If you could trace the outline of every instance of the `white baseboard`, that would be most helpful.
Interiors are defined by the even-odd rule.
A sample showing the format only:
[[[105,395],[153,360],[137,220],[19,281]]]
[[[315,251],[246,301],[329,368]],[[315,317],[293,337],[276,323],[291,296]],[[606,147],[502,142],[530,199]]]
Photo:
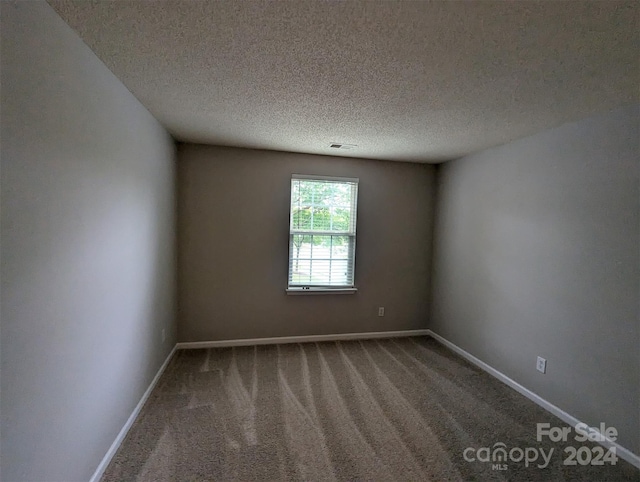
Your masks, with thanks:
[[[106,469],[120,446],[141,410],[143,406],[169,363],[176,350],[176,345],[174,347],[165,360],[153,379],[150,384],[119,433],[94,473],[89,482],[99,482]]]
[[[541,407],[545,409],[572,427],[575,427],[581,421],[574,417],[513,380],[504,374],[464,350],[448,340],[430,330],[426,330],[430,336],[465,359],[496,378],[534,402]],[[599,443],[605,447],[616,447],[616,455],[630,463],[636,467],[640,468],[640,456],[623,447],[616,442],[607,439]],[[596,427],[591,427],[591,429],[599,432]]]
[[[421,330],[409,330],[359,333],[295,336],[264,338],[244,339],[196,342],[181,342],[177,344],[177,349],[190,349],[247,346],[260,345],[283,344],[312,342],[335,341],[342,341],[363,339],[386,338],[417,336],[425,336],[429,334],[430,330],[419,329]]]

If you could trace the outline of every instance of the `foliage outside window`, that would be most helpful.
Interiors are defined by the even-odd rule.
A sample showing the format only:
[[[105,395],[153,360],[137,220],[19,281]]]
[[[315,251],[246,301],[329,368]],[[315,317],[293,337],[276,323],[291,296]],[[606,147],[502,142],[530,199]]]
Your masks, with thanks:
[[[354,284],[354,273],[358,179],[330,178],[315,176],[293,175],[291,183],[290,236],[289,261],[289,279],[288,283],[290,288],[352,288]]]

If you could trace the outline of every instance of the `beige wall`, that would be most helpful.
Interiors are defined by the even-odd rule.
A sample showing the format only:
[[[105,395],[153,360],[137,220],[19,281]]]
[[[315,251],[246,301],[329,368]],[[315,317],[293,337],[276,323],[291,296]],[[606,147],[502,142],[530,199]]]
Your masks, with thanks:
[[[433,187],[433,166],[195,145],[180,145],[178,154],[179,224],[179,341],[198,341],[319,334],[383,331],[425,328],[427,324]],[[289,198],[292,173],[360,178],[355,278],[358,293],[354,295],[287,296]],[[377,317],[378,306],[386,307],[385,317]]]
[[[434,255],[433,330],[575,417],[595,427],[603,422],[620,430],[620,444],[640,454],[640,302],[640,185],[639,110],[637,105],[566,125],[440,166],[438,170],[437,216]],[[547,374],[535,370],[536,356],[547,358]]]
[[[1,461],[2,481],[88,481],[175,343],[175,198],[174,194],[175,148],[172,138],[45,2],[1,2],[2,67],[1,76],[1,334]]]

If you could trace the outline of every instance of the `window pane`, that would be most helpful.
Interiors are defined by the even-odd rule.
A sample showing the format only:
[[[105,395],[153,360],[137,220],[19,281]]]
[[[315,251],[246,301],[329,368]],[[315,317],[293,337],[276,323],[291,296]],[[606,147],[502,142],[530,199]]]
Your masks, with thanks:
[[[331,269],[331,279],[333,284],[344,285],[351,284],[348,274],[348,263],[346,259],[342,261],[333,261]]]
[[[293,258],[300,259],[311,259],[311,235],[293,235],[292,244],[292,248],[293,250],[291,254]]]
[[[332,220],[333,230],[340,231],[346,231],[350,230],[351,214],[349,209],[342,207],[337,207],[333,209],[333,216]]]
[[[352,218],[352,212],[355,206],[355,184],[344,182],[335,182],[293,179],[292,183],[291,210],[291,228],[297,230],[332,231],[353,232],[355,227]]]
[[[310,208],[304,209],[300,209],[296,206],[297,207],[292,207],[292,227],[295,229],[299,229],[310,230],[312,226],[311,225],[311,212]]]
[[[301,204],[310,205],[313,201],[314,193],[312,188],[313,184],[309,181],[299,180],[299,195]]]
[[[323,207],[315,206],[313,209],[313,223],[311,229],[318,231],[331,231],[331,213],[329,207]]]
[[[332,248],[331,257],[334,259],[347,259],[349,255],[349,236],[332,236]]]
[[[318,260],[313,259],[312,264],[312,268],[311,268],[313,280],[315,283],[322,284],[330,284],[330,276],[331,264],[328,259]]]
[[[292,255],[290,270],[290,283],[311,283],[311,269],[309,236],[295,235],[293,238],[291,247]]]
[[[297,180],[292,180],[291,189],[291,195],[292,205],[297,205],[299,201],[300,191],[300,182]]]
[[[291,236],[290,271],[290,284],[313,285],[322,285],[327,286],[338,285],[342,286],[352,284],[352,274],[349,268],[353,261],[349,258],[351,251],[349,247],[353,240],[351,236],[323,235],[309,235],[295,234]]]

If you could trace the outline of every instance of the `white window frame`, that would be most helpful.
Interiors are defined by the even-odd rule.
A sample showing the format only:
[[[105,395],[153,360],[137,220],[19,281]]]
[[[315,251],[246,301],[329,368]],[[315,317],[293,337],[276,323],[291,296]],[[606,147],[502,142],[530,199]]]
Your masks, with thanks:
[[[292,174],[290,183],[289,204],[290,208],[289,219],[289,250],[288,265],[287,294],[294,295],[339,294],[353,294],[357,292],[355,285],[355,264],[356,244],[357,214],[359,179],[355,178],[340,177],[300,174]],[[352,202],[352,229],[347,231],[325,231],[293,229],[292,188],[293,182],[300,179],[306,180],[338,182],[342,182],[355,184],[354,198]],[[312,235],[341,235],[350,237],[350,253],[348,260],[352,274],[351,284],[346,285],[290,284],[293,259],[293,236],[301,234]]]

